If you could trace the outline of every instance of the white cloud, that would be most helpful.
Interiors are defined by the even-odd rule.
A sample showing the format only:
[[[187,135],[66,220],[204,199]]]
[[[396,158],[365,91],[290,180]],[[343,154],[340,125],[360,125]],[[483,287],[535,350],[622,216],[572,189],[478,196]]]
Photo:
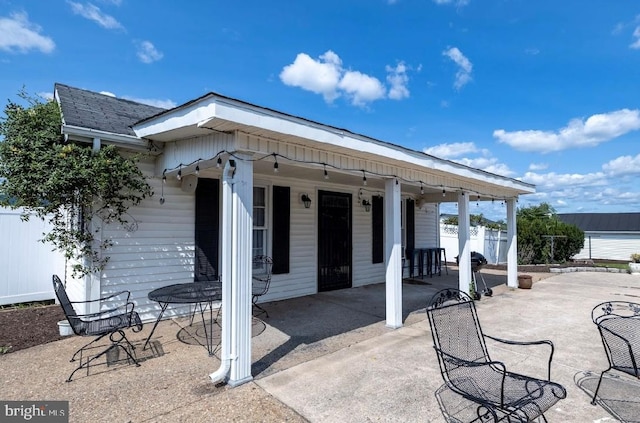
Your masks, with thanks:
[[[409,97],[407,67],[402,61],[395,67],[387,66],[387,81],[390,86],[388,94],[385,85],[376,77],[354,70],[345,70],[342,66],[342,59],[330,49],[316,60],[304,53],[299,53],[293,63],[284,67],[279,76],[281,81],[286,85],[297,87],[322,95],[326,102],[330,103],[341,96],[348,98],[354,106],[363,106],[378,99],[389,98],[398,100]]]
[[[55,95],[51,92],[41,92],[37,93],[38,96],[46,100],[53,100],[54,96]]]
[[[103,12],[96,6],[90,3],[82,4],[71,1],[67,1],[73,13],[95,22],[104,28],[109,29],[124,29],[124,27],[113,17]]]
[[[608,174],[612,176],[618,176],[627,175],[640,174],[640,153],[634,157],[632,156],[622,156],[610,161],[602,166],[603,170]]]
[[[137,56],[142,62],[147,64],[152,63],[159,60],[163,58],[163,53],[157,50],[155,46],[149,41],[144,41],[137,43]]]
[[[578,187],[583,187],[606,186],[608,183],[606,179],[606,175],[602,172],[596,172],[584,174],[572,173],[574,174],[560,174],[553,172],[543,174],[532,172],[526,172],[521,179],[526,182],[531,183],[545,190],[562,189],[569,186],[572,191]]]
[[[441,158],[449,159],[466,155],[472,153],[477,153],[479,150],[473,142],[462,142],[458,143],[448,143],[440,144],[436,146],[423,149],[424,153],[435,156]]]
[[[105,95],[111,97],[117,97],[114,93],[107,91],[100,91],[99,93],[103,95]]]
[[[516,174],[504,163],[500,163],[497,158],[493,157],[488,157],[484,157],[455,159],[454,161],[464,165],[496,174],[509,177]]]
[[[122,2],[122,0],[99,0],[103,3],[116,6],[120,6]]]
[[[346,92],[353,105],[362,106],[367,105],[365,104],[385,97],[386,91],[384,86],[377,78],[355,71],[346,71],[338,85],[338,88]]]
[[[406,65],[401,61],[395,68],[391,66],[386,66],[386,71],[388,72],[387,81],[390,86],[388,95],[390,99],[398,100],[409,97],[410,93],[407,87],[408,81],[407,70]]]
[[[469,2],[471,0],[433,0],[433,2],[439,5],[448,5],[450,4],[458,6],[456,7],[461,7],[466,6]]]
[[[529,48],[525,49],[525,54],[529,55],[533,55],[534,56],[539,54],[540,52],[541,51],[537,48]]]
[[[157,99],[139,98],[133,97],[125,96],[121,98],[128,100],[157,107],[166,109],[170,109],[175,107],[178,105],[174,101],[167,99]]]
[[[443,51],[442,54],[450,58],[459,68],[457,72],[454,84],[454,88],[459,91],[462,87],[472,80],[471,75],[473,67],[472,63],[469,60],[457,47],[453,47]]]
[[[548,168],[548,164],[544,163],[531,163],[529,166],[529,170],[532,171],[546,170]]]
[[[629,47],[633,49],[640,49],[640,26],[637,26],[634,31],[633,34],[634,42],[631,43]]]
[[[593,115],[586,119],[573,119],[563,128],[557,131],[527,130],[508,132],[502,129],[495,130],[492,135],[500,142],[505,143],[518,150],[525,151],[533,151],[545,153],[580,147],[592,147],[640,128],[640,110],[621,109],[613,112]]]
[[[281,81],[286,85],[298,87],[308,91],[323,95],[325,101],[331,102],[341,95],[337,91],[337,87],[340,80],[342,71],[340,58],[333,52],[329,50],[316,61],[306,54],[302,53],[298,54],[296,58],[292,64],[285,66],[280,74]]]
[[[51,38],[41,34],[41,28],[37,25],[30,22],[26,13],[14,13],[8,17],[0,17],[0,50],[11,52],[16,52],[26,53],[31,50],[38,50],[44,53],[51,53],[55,48],[55,43]]]

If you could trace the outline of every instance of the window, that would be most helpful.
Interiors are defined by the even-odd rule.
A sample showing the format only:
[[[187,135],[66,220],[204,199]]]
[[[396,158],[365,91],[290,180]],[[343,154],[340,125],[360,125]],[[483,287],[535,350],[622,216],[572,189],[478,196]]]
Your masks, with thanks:
[[[254,186],[253,191],[253,250],[252,252],[253,256],[260,255],[268,255],[267,248],[268,223],[267,218],[267,207],[266,188],[262,187]]]

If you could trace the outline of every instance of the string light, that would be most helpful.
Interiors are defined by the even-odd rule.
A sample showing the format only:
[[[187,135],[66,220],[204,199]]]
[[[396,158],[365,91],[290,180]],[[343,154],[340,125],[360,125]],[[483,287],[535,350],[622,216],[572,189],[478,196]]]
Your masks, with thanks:
[[[221,155],[226,154],[238,160],[253,162],[263,160],[269,157],[273,157],[274,161],[273,169],[275,174],[279,172],[278,156],[287,160],[298,163],[319,165],[323,166],[323,176],[326,180],[330,179],[327,167],[349,172],[362,172],[362,177],[363,185],[367,186],[367,172],[382,178],[395,178],[396,185],[399,185],[399,178],[411,184],[420,184],[420,194],[424,196],[424,186],[437,188],[437,185],[431,185],[421,180],[414,180],[392,174],[388,174],[368,171],[364,169],[345,168],[322,162],[295,159],[274,152],[253,158],[237,157],[234,152],[230,152],[226,150],[222,150],[210,158],[199,158],[190,163],[182,163],[171,169],[165,169],[163,172],[163,183],[166,183],[166,173],[177,171],[176,176],[178,180],[182,180],[182,167],[192,167],[195,163],[195,174],[198,175],[200,170],[199,162],[216,160],[216,168],[220,168],[223,161]],[[465,191],[472,195],[478,195],[478,202],[481,195],[491,197],[493,201],[500,198],[495,197],[491,194],[486,194],[473,190],[467,190],[463,187],[456,187],[446,186],[441,184],[442,192],[442,196],[446,197],[447,190],[454,191],[459,191],[465,196]],[[519,198],[515,197],[516,203]]]

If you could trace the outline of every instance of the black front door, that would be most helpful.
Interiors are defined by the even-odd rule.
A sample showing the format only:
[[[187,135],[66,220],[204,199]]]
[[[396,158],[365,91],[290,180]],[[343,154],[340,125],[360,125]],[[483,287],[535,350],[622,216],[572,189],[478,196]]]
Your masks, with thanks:
[[[352,287],[352,229],[351,214],[352,194],[323,191],[319,191],[318,224],[318,291],[326,291]]]

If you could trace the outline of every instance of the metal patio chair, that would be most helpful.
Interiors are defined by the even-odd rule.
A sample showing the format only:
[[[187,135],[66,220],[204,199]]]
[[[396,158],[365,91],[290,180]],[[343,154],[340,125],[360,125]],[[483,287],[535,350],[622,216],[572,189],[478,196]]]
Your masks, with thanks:
[[[595,405],[597,396],[604,374],[611,370],[616,370],[640,379],[640,373],[638,367],[640,360],[640,304],[623,301],[610,301],[596,305],[592,311],[592,321],[597,325],[609,363],[609,367],[601,373],[591,404]]]
[[[123,291],[97,300],[81,301],[70,301],[66,291],[65,287],[57,275],[53,275],[53,284],[55,293],[67,319],[74,333],[79,336],[95,337],[96,338],[76,351],[70,361],[79,361],[79,365],[70,375],[66,382],[71,381],[74,374],[79,370],[84,368],[88,369],[91,363],[111,350],[119,348],[123,350],[129,358],[139,367],[140,364],[123,343],[127,345],[131,350],[136,349],[128,340],[123,330],[131,327],[134,332],[142,331],[143,325],[138,313],[134,311],[134,305],[129,299],[130,295],[129,291]],[[112,308],[89,314],[77,314],[73,304],[84,304],[98,302],[124,295],[126,294],[125,304],[120,307]],[[82,355],[90,346],[108,335],[111,342],[104,350],[84,361]]]
[[[486,335],[482,331],[473,300],[465,293],[456,289],[445,289],[436,293],[431,299],[426,309],[442,376],[448,389],[477,404],[475,421],[482,422],[493,421],[528,422],[540,417],[546,422],[544,412],[566,396],[565,387],[550,381],[550,371],[554,348],[549,340],[526,342],[510,341]],[[504,363],[492,360],[488,352],[485,338],[512,345],[547,345],[551,348],[548,363],[547,380],[540,379],[508,371]]]
[[[268,292],[270,286],[272,273],[273,261],[269,256],[263,255],[258,255],[253,258],[252,279],[252,303],[254,308],[259,310],[254,316],[265,314],[267,318],[269,317],[268,313],[264,308],[257,304],[257,301]]]

